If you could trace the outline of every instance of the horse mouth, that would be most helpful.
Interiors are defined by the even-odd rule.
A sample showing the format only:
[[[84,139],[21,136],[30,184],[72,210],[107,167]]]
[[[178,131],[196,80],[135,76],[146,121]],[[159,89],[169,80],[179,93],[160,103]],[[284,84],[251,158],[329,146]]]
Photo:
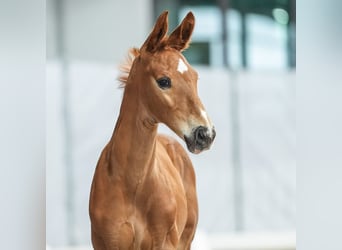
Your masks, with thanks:
[[[202,126],[198,126],[200,127],[195,128],[189,137],[184,135],[184,140],[186,143],[188,150],[192,153],[197,154],[201,153],[201,152],[209,149],[216,135],[216,133],[214,129],[213,129],[211,134],[207,131],[209,131],[208,128]]]

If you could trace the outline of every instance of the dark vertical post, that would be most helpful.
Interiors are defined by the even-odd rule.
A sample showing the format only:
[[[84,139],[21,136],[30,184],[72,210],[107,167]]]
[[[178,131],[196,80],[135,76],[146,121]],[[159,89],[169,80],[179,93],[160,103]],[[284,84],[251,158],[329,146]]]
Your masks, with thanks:
[[[296,44],[295,39],[296,41],[296,4],[295,0],[290,0],[289,3],[289,9],[288,7],[289,15],[289,21],[287,25],[287,49],[288,61],[288,65],[291,69],[296,67]]]
[[[56,0],[54,1],[56,12],[56,20],[57,48],[57,52],[58,58],[60,62],[61,68],[61,83],[62,93],[61,97],[63,121],[64,127],[64,161],[65,167],[66,189],[65,195],[66,207],[66,231],[68,243],[70,245],[76,245],[75,231],[75,227],[74,194],[74,172],[72,158],[72,130],[70,110],[70,83],[68,79],[68,58],[66,54],[65,37],[65,27],[64,23],[65,19],[65,0]]]
[[[154,13],[153,13],[155,17],[152,24],[152,26],[155,20],[163,11],[168,10],[169,12],[169,21],[168,19],[169,29],[171,30],[178,26],[179,22],[178,23],[180,5],[180,1],[178,0],[167,1],[153,0],[153,9]]]
[[[246,21],[246,14],[244,10],[242,10],[241,13],[241,54],[242,66],[245,70],[246,69],[248,65],[247,64],[247,38]]]
[[[223,65],[228,68],[229,68],[230,64],[229,66],[228,49],[228,32],[227,17],[227,13],[229,5],[229,0],[219,0],[219,4],[221,12],[221,24],[222,30],[221,28],[222,42],[222,49],[223,61]]]
[[[153,0],[152,2],[153,6],[152,7],[153,11],[152,15],[153,13],[153,20],[157,20],[156,19],[158,16],[160,11],[159,4],[158,5],[159,1],[157,0]],[[153,24],[152,22],[151,26]]]

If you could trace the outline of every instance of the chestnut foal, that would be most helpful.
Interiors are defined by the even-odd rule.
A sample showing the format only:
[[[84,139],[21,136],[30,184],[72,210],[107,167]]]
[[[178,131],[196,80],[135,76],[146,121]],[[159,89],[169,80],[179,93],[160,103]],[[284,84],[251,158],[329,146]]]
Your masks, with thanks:
[[[180,25],[168,37],[167,32],[168,27],[167,12],[163,12],[159,17],[151,33],[141,48],[131,50],[131,60],[124,70],[126,74],[120,78],[124,88],[124,93],[119,117],[112,138],[103,150],[97,165],[93,180],[90,197],[90,213],[93,248],[97,250],[130,249],[189,249],[194,236],[198,218],[198,209],[194,168],[186,152],[177,141],[169,137],[157,134],[158,123],[164,123],[185,141],[190,152],[197,153],[209,148],[215,136],[215,130],[197,94],[197,73],[188,63],[181,53],[189,44],[195,21],[192,12],[188,13]]]

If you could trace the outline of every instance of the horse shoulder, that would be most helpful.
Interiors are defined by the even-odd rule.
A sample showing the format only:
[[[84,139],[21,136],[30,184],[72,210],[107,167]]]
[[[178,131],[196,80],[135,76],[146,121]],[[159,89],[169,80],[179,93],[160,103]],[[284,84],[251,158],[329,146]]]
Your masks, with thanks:
[[[178,171],[183,181],[183,185],[184,183],[187,187],[187,184],[194,186],[196,181],[195,178],[195,174],[193,166],[191,161],[187,153],[181,144],[175,139],[171,137],[166,135],[158,134],[157,139],[160,143],[165,149],[174,166]]]
[[[91,187],[89,206],[89,212],[91,221],[94,226],[98,226],[102,227],[108,224],[113,224],[117,223],[121,224],[123,219],[121,219],[125,217],[128,207],[125,201],[126,193],[124,189],[122,188],[123,184],[119,180],[114,182],[111,178],[108,177],[109,160],[108,155],[108,144],[102,152],[96,167]]]

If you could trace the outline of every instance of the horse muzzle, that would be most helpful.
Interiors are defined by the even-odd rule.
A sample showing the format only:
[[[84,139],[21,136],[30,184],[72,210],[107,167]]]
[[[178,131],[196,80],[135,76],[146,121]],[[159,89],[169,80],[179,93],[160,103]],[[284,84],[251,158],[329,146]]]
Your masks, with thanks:
[[[205,150],[209,149],[216,136],[216,132],[214,128],[211,129],[211,132],[207,127],[201,126],[199,126],[194,129],[189,137],[188,136],[184,136],[185,141],[187,145],[188,150],[192,153],[197,154]]]

